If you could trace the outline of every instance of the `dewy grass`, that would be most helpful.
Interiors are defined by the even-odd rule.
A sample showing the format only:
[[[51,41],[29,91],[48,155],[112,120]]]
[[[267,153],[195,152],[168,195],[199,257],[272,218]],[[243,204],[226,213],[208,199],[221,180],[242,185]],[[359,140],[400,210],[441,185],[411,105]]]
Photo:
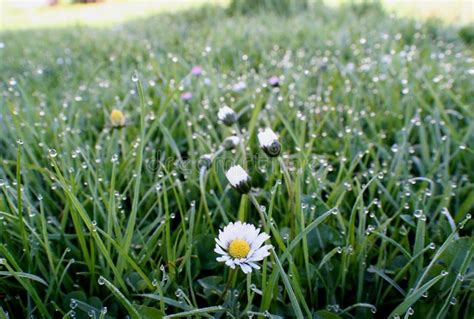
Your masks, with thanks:
[[[0,135],[0,317],[133,318],[190,317],[267,318],[473,318],[472,300],[474,176],[473,50],[462,42],[454,27],[393,17],[370,5],[330,8],[311,3],[307,10],[283,17],[269,12],[233,16],[221,8],[209,7],[132,22],[109,29],[72,28],[29,32],[5,32],[1,34]],[[221,229],[239,221],[256,227],[270,236],[262,245],[272,245],[271,254],[252,259],[253,232],[232,232],[232,270],[214,251]]]

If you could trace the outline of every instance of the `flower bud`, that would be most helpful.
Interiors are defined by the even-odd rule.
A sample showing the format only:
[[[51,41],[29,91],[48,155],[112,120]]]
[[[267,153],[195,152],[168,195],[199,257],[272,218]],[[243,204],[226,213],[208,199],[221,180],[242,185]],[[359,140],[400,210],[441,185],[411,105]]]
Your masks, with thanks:
[[[278,140],[278,136],[270,129],[268,128],[263,131],[262,131],[257,135],[260,146],[265,153],[269,156],[271,157],[275,157],[279,155],[281,151],[281,146]]]
[[[238,190],[241,194],[245,194],[249,192],[251,188],[251,182],[250,177],[246,171],[239,165],[234,165],[236,166],[229,167],[231,168],[227,171],[226,176],[230,184],[234,189]]]
[[[230,126],[234,124],[237,120],[237,115],[234,110],[227,106],[224,106],[220,108],[218,112],[218,119],[222,121],[226,126]]]
[[[209,169],[211,165],[212,161],[212,155],[210,154],[205,154],[200,157],[199,162],[198,164],[199,168],[204,167],[207,169]]]
[[[224,140],[222,146],[223,144],[224,149],[228,151],[236,148],[239,143],[240,140],[238,136],[229,136]]]
[[[113,109],[111,113],[110,114],[110,119],[111,125],[115,128],[120,128],[125,126],[125,117],[123,112],[117,109]]]

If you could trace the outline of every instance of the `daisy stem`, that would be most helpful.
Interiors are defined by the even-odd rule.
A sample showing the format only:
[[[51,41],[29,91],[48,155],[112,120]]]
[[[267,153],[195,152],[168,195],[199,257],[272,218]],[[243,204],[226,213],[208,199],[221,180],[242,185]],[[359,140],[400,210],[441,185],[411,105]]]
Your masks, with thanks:
[[[278,160],[284,175],[285,184],[290,198],[290,200],[293,196],[293,190],[291,186],[292,185],[292,181],[285,163],[282,157],[280,156],[279,155]]]
[[[239,142],[242,154],[243,160],[243,167],[246,171],[247,169],[247,158],[246,153],[244,140],[242,134],[238,125],[236,124],[233,125],[235,132],[236,130],[237,135],[239,138]]]
[[[205,177],[207,170],[205,166],[200,167],[200,176],[199,180],[201,196],[202,202],[204,206],[204,209],[207,221],[209,225],[209,228],[212,232],[212,234],[215,234],[212,222],[211,214],[208,208],[207,203],[205,189]]]
[[[289,199],[288,204],[289,205],[288,210],[291,212],[295,211],[294,210],[294,205],[293,207],[295,200],[292,185],[294,185],[289,174],[289,172],[283,159],[280,155],[278,159],[281,168],[283,172],[284,176],[285,185],[287,190]],[[295,219],[297,218],[292,218],[292,215],[290,215],[290,224],[291,234],[294,235],[295,233]]]
[[[220,304],[223,300],[224,299],[227,292],[231,286],[236,277],[238,269],[236,268],[234,269],[230,269],[227,282],[223,292],[220,297],[217,303],[218,304]]]

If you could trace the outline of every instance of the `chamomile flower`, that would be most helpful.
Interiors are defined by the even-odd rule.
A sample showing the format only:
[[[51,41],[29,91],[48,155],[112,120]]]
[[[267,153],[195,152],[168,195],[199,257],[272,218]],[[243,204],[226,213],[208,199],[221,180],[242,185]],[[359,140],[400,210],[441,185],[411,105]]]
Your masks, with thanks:
[[[253,225],[236,221],[238,222],[228,224],[223,230],[219,230],[219,234],[216,239],[216,245],[214,251],[221,256],[215,259],[220,262],[225,262],[226,265],[233,269],[237,266],[239,266],[245,274],[250,273],[254,269],[260,269],[260,266],[256,262],[260,261],[270,254],[271,245],[263,245],[263,243],[271,237],[265,232],[260,232],[260,230]]]
[[[238,136],[228,136],[223,142],[223,146],[225,150],[231,150],[235,148],[239,144],[240,140]]]
[[[219,120],[221,120],[225,125],[230,126],[234,124],[237,120],[237,115],[234,110],[227,106],[224,106],[220,108],[217,115]]]
[[[274,133],[274,131],[269,128],[266,128],[266,129],[258,133],[257,137],[261,148],[267,155],[271,157],[275,157],[279,155],[281,151],[281,146],[278,140],[278,136]]]
[[[117,128],[119,128],[125,126],[125,116],[123,112],[117,109],[113,109],[111,113],[110,114],[110,120],[112,127]]]
[[[251,188],[251,182],[250,177],[246,171],[239,165],[234,165],[236,166],[229,167],[231,168],[227,171],[226,176],[231,186],[240,192],[240,193],[245,194],[249,192]]]

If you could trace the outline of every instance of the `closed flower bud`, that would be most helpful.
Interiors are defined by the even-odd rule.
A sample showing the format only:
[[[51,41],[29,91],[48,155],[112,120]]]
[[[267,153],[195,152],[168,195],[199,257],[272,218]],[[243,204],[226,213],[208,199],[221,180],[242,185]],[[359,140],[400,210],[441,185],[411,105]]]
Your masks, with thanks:
[[[234,124],[237,120],[237,115],[234,110],[227,106],[224,106],[220,108],[218,112],[218,119],[222,121],[225,125],[230,126]]]
[[[239,165],[234,165],[236,166],[233,166],[227,171],[226,176],[229,182],[232,187],[240,192],[240,193],[245,194],[249,192],[251,188],[251,182],[250,177],[244,169]]]
[[[234,149],[238,145],[240,140],[238,136],[228,136],[223,142],[223,144],[222,144],[225,150],[230,150]]]
[[[279,155],[281,151],[281,146],[278,140],[278,136],[270,129],[268,128],[258,133],[258,139],[260,146],[265,153],[269,156],[271,157],[275,157]]]
[[[114,128],[118,128],[126,126],[125,125],[125,117],[123,112],[117,109],[114,109],[110,114],[110,120],[111,124]]]
[[[210,154],[204,154],[206,155],[202,155],[199,160],[198,166],[201,168],[201,167],[205,167],[207,169],[211,166],[212,160],[212,155]]]

